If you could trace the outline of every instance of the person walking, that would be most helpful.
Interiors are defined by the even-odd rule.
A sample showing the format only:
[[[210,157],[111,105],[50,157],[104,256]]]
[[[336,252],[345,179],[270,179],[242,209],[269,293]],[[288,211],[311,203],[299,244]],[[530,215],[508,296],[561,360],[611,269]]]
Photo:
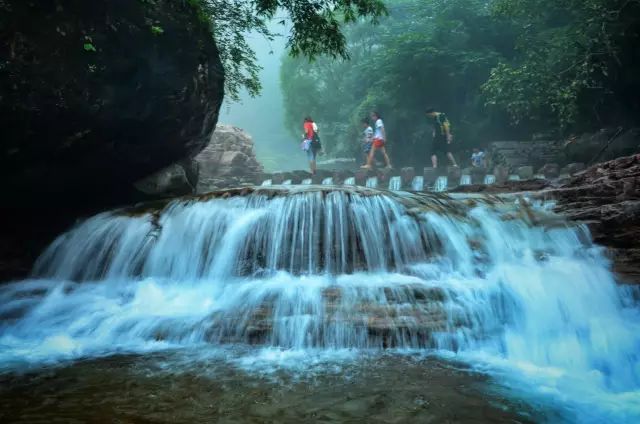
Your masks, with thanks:
[[[471,163],[472,167],[476,168],[485,169],[487,168],[487,162],[485,153],[482,149],[478,148],[474,148],[471,157]]]
[[[371,112],[371,118],[375,124],[374,134],[373,138],[371,151],[369,153],[367,163],[360,168],[370,169],[372,166],[376,151],[380,151],[384,158],[386,166],[389,170],[391,168],[391,164],[385,148],[386,132],[384,126],[383,120],[378,112]]]
[[[303,124],[303,136],[302,149],[306,152],[309,163],[311,175],[315,175],[317,169],[316,162],[317,154],[322,148],[318,133],[319,131],[316,124],[311,117],[305,117]]]
[[[438,168],[438,155],[446,154],[446,156],[454,167],[458,167],[451,151],[451,144],[453,140],[453,136],[451,133],[451,126],[449,121],[445,114],[437,111],[433,108],[427,108],[426,113],[428,118],[432,119],[433,127],[433,137],[432,154],[431,159],[433,168]]]
[[[362,144],[363,160],[363,165],[366,165],[368,161],[368,156],[371,150],[374,136],[374,132],[367,118],[363,118],[361,122],[363,129],[361,144]]]

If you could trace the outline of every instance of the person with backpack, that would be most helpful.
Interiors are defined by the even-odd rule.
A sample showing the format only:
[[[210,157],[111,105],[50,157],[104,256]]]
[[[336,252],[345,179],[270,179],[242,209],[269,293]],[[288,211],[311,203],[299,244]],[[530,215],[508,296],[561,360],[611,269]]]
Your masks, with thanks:
[[[316,158],[318,153],[322,148],[318,133],[319,131],[316,124],[311,117],[307,117],[304,119],[303,128],[304,133],[303,136],[302,149],[306,152],[310,167],[310,171],[312,175],[316,175]]]
[[[453,137],[451,133],[451,126],[449,121],[445,114],[437,111],[433,108],[428,108],[426,111],[426,116],[432,119],[433,129],[433,137],[432,154],[431,159],[433,168],[438,168],[438,155],[446,154],[446,156],[454,167],[458,167],[451,151],[451,144],[453,140]]]

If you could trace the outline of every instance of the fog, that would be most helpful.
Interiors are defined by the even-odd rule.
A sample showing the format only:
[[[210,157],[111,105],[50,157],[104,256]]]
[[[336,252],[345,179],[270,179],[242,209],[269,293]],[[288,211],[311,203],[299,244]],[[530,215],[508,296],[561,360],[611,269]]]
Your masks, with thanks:
[[[257,157],[267,171],[302,169],[306,168],[305,156],[299,147],[299,140],[292,137],[285,127],[284,122],[283,96],[281,91],[279,74],[281,57],[286,53],[286,37],[277,37],[273,42],[256,35],[249,35],[250,44],[256,53],[259,65],[263,68],[260,77],[263,89],[259,97],[253,98],[245,92],[242,93],[240,102],[225,101],[219,119],[220,123],[234,125],[245,130],[253,137]],[[281,26],[270,28],[275,31],[283,31]]]

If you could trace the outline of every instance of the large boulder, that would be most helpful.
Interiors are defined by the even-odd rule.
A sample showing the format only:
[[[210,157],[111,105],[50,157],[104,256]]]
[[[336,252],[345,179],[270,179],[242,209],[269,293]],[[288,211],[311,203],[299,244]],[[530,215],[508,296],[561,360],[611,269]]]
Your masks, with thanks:
[[[595,241],[608,247],[614,262],[614,270],[617,271],[623,281],[640,283],[640,154],[621,158],[593,166],[575,176],[562,188],[549,193],[558,201],[557,210],[572,219],[587,223],[592,232]]]
[[[223,95],[224,72],[209,24],[198,9],[199,2],[168,0],[0,0],[0,173],[3,199],[0,206],[0,280],[24,277],[35,258],[54,236],[82,216],[119,204],[130,202],[145,196],[133,187],[135,181],[182,159],[191,160],[208,142],[216,123]],[[184,176],[193,181],[187,165],[164,177],[165,191],[183,192],[188,188]]]
[[[144,1],[124,0],[0,0],[0,120],[3,134],[0,152],[0,168],[5,202],[17,202],[26,207],[52,201],[85,206],[93,203],[100,207],[131,200],[132,186],[135,181],[185,157],[193,156],[205,146],[216,123],[223,94],[223,70],[208,22],[203,18],[194,2],[167,0]]]
[[[242,129],[229,125],[217,125],[209,143],[194,159],[198,170],[198,179],[196,191],[200,193],[231,185],[254,182],[259,174],[263,173],[263,168],[256,158],[254,150],[254,144],[251,136]]]

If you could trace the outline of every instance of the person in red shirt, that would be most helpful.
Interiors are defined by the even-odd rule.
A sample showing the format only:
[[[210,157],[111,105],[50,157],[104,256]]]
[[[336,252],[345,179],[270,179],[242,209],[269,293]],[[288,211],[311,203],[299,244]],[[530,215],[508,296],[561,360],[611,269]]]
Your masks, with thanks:
[[[311,117],[307,117],[304,119],[303,128],[304,133],[303,136],[302,149],[306,151],[310,166],[310,171],[312,175],[316,175],[316,158],[318,153],[321,149],[320,139],[319,139],[317,126],[314,122]]]

